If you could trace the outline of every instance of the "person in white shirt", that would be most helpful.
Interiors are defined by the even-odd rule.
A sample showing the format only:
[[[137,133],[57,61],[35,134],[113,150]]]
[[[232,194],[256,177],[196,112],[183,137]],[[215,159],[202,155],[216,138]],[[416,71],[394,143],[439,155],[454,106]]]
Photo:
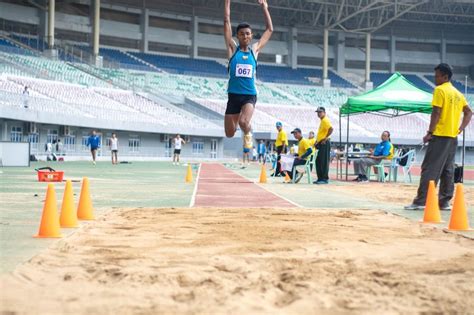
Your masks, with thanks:
[[[175,138],[173,140],[174,151],[173,160],[173,165],[179,165],[180,161],[180,155],[182,147],[186,142],[181,138],[179,134],[177,134]]]
[[[115,133],[112,133],[112,137],[110,139],[110,147],[112,158],[112,164],[118,164],[118,139]]]

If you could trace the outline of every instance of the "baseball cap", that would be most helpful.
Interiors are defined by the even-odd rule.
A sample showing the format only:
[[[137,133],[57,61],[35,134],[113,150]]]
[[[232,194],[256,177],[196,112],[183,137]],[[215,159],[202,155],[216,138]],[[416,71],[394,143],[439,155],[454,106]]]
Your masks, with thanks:
[[[325,107],[320,106],[322,107],[317,107],[316,111],[314,112],[325,112]]]
[[[297,132],[301,133],[302,132],[300,128],[296,128],[290,133],[293,134]]]
[[[276,121],[276,126],[278,127],[282,127],[282,123],[278,121],[277,123]]]

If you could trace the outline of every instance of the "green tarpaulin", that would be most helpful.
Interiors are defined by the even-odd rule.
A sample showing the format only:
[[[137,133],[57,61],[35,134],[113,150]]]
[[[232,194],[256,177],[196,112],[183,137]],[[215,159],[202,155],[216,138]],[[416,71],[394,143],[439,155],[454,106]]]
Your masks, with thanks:
[[[424,113],[429,114],[432,110],[431,102],[432,98],[432,94],[418,88],[414,84],[407,80],[404,76],[397,72],[381,85],[370,91],[360,95],[348,98],[347,102],[340,108],[340,115],[345,116],[356,114],[375,112],[390,116],[396,116],[411,113]]]

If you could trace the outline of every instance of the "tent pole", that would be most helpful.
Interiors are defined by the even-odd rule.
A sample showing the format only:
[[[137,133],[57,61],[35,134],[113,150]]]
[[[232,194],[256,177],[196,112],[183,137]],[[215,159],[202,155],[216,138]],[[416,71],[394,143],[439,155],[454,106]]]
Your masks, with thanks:
[[[342,117],[341,112],[341,108],[339,108],[339,144],[337,149],[336,150],[337,153],[340,148],[341,148],[342,142],[342,123],[341,119]],[[340,159],[336,156],[337,166],[337,170],[336,175],[337,173],[337,179],[339,178],[339,174],[340,174],[340,178],[342,181],[342,160],[338,160]]]
[[[463,130],[462,151],[462,166],[461,183],[463,183],[464,177],[464,173],[465,155],[465,138],[466,130]],[[465,94],[463,95],[467,95],[467,80],[468,76],[466,74],[465,79]]]
[[[347,121],[346,138],[346,154],[345,152],[346,160],[346,172],[345,176],[346,182],[348,179],[348,159],[349,141],[349,124],[350,114],[348,114],[347,117]]]

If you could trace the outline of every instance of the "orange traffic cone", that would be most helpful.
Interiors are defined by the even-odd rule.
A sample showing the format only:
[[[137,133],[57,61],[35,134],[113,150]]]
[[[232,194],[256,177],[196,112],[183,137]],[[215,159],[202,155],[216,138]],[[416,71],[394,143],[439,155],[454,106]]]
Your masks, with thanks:
[[[284,178],[285,183],[287,183],[291,182],[291,178],[289,177],[288,172],[285,172],[285,180]]]
[[[47,189],[46,197],[43,209],[42,217],[38,234],[34,237],[41,238],[57,238],[62,237],[60,230],[57,205],[56,195],[55,193],[54,184],[50,183]]]
[[[83,180],[78,207],[77,210],[77,218],[81,220],[94,220],[92,201],[91,201],[89,189],[89,181],[87,177],[84,177]]]
[[[186,183],[191,183],[193,181],[192,168],[191,164],[188,164],[187,172],[185,180]]]
[[[266,170],[265,164],[262,164],[260,176],[259,181],[259,183],[267,183],[267,179]]]
[[[427,197],[425,206],[424,213],[423,223],[441,223],[441,216],[439,207],[438,198],[436,193],[436,189],[435,184],[433,180],[429,180],[429,185]]]
[[[463,185],[459,183],[456,186],[453,208],[452,208],[450,220],[448,228],[449,230],[460,231],[467,231],[471,230],[469,226],[467,212],[466,205],[464,197]]]
[[[62,204],[60,218],[60,226],[64,228],[73,228],[78,227],[77,212],[75,211],[74,204],[73,190],[71,180],[67,180],[65,187]]]

